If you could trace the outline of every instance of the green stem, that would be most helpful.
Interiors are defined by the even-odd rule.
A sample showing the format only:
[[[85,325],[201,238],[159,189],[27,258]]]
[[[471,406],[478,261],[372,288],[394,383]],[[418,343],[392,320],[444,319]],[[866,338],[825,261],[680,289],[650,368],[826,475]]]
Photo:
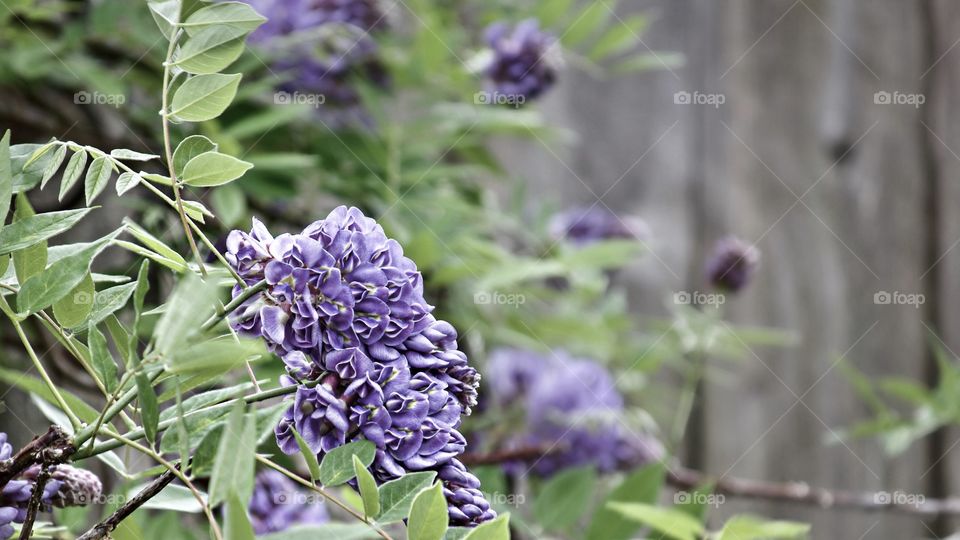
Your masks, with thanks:
[[[78,429],[84,424],[70,408],[45,369],[30,343],[16,315],[12,310],[6,300],[0,295],[0,308],[8,317],[12,323],[26,351],[34,366],[38,371],[43,381],[50,391],[59,406],[68,417],[74,429]]]
[[[137,397],[137,388],[134,387],[129,389],[109,407],[108,406],[103,415],[104,421],[108,421],[121,412]],[[74,447],[79,449],[83,443],[97,434],[97,425],[90,425],[77,432],[74,437]],[[163,370],[159,370],[148,377],[151,383],[161,376]]]
[[[216,313],[200,327],[203,331],[207,331],[211,329],[222,319],[251,297],[266,288],[268,284],[264,279],[249,287],[244,290],[227,304],[221,308],[217,309]]]
[[[199,414],[212,412],[220,410],[227,411],[240,402],[250,404],[294,393],[299,386],[285,386],[251,394],[247,396],[232,399],[189,412],[183,415],[184,418]],[[120,447],[123,443],[116,441],[105,441],[86,451],[78,452],[71,458],[75,461],[85,459]],[[145,437],[145,431],[141,428],[123,434],[124,438],[135,441]],[[162,433],[177,422],[178,418],[172,418],[159,422],[158,427],[158,433]],[[312,381],[304,385],[309,387],[319,383]]]
[[[204,266],[185,212],[180,194],[180,190],[173,161],[173,153],[171,141],[168,104],[169,106],[169,89],[171,81],[171,62],[180,34],[179,30],[171,37],[165,57],[162,81],[161,110],[163,139],[165,156],[172,184],[176,208],[193,254],[197,262],[202,275],[206,278],[206,271]]]
[[[670,443],[671,451],[676,451],[685,436],[696,399],[699,386],[704,377],[706,369],[706,360],[703,354],[699,353],[686,355],[691,365],[691,371],[687,376],[682,389],[676,415],[671,433]]]

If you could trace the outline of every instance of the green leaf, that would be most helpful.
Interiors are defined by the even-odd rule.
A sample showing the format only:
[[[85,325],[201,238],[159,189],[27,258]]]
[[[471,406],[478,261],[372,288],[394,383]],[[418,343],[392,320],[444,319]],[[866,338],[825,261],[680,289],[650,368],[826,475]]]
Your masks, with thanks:
[[[320,465],[316,453],[310,450],[309,446],[296,429],[294,429],[293,432],[299,448],[308,468],[311,479],[314,483],[318,482],[320,477]],[[355,455],[353,459],[357,459]]]
[[[142,161],[148,161],[161,158],[159,155],[149,154],[133,151],[128,149],[115,149],[110,152],[110,156],[119,160]]]
[[[187,265],[169,259],[158,254],[151,250],[134,243],[121,240],[117,240],[115,243],[116,246],[158,263],[166,267],[179,274],[183,274],[190,269]]]
[[[534,503],[534,515],[539,523],[545,528],[551,530],[568,530],[583,514],[589,507],[591,502],[595,497],[595,492],[597,477],[595,469],[591,466],[586,466],[565,470],[552,477],[542,488]]]
[[[258,536],[256,540],[371,540],[380,538],[369,525],[361,523],[330,522],[322,525],[295,525],[280,532]]]
[[[246,505],[240,501],[245,500],[238,493],[230,493],[227,498],[225,511],[223,532],[225,540],[255,540],[255,534],[247,513]]]
[[[586,6],[573,21],[560,38],[563,43],[569,46],[576,45],[595,33],[601,28],[614,13],[616,2],[612,2],[590,1]]]
[[[36,148],[27,159],[22,166],[23,169],[27,169],[32,165],[39,163],[42,163],[41,171],[46,169],[46,162],[40,162],[41,158],[47,156],[49,151],[55,146],[55,142],[51,141]]]
[[[17,251],[34,245],[69,229],[90,212],[91,208],[84,209],[60,211],[34,215],[30,212],[29,217],[23,217],[0,231],[0,255]],[[26,200],[23,196],[17,200]],[[15,215],[15,219],[21,216]]]
[[[482,524],[473,529],[463,540],[510,540],[509,521],[509,513],[504,513],[493,520]]]
[[[64,328],[71,328],[85,323],[93,308],[96,295],[95,286],[91,274],[87,273],[84,279],[65,296],[53,304],[53,312],[56,319]]]
[[[357,481],[363,504],[365,515],[370,518],[374,518],[380,513],[380,505],[379,494],[376,481],[367,468],[355,454],[353,458],[354,471]]]
[[[166,258],[174,261],[180,265],[186,266],[186,261],[177,251],[171,248],[127,217],[124,217],[123,223],[131,234],[138,240],[146,246]]]
[[[159,493],[143,504],[141,508],[148,508],[160,510],[168,510],[176,512],[193,513],[200,513],[202,508],[191,491],[187,488],[176,484],[172,484],[167,486]],[[139,485],[127,490],[128,497],[132,497],[146,487],[145,485]]]
[[[17,297],[17,306],[20,312],[31,314],[49,306],[67,294],[78,284],[83,280],[88,271],[93,258],[103,250],[121,231],[116,231],[101,239],[84,245],[77,252],[56,261],[39,274],[33,276],[23,283]]]
[[[152,447],[155,443],[157,439],[159,417],[159,407],[156,394],[146,374],[141,372],[136,375],[135,379],[142,423],[146,437]]]
[[[32,276],[42,271],[46,267],[48,260],[48,250],[46,241],[40,241],[28,247],[14,251],[13,258],[14,268],[18,283],[23,283]],[[17,197],[16,207],[13,218],[13,226],[7,227],[0,232],[0,246],[6,246],[12,244],[16,245],[17,239],[13,238],[8,242],[2,238],[19,231],[20,227],[17,223],[31,219],[35,214],[27,199],[25,193],[19,193]]]
[[[558,23],[571,12],[574,0],[543,0],[538,2],[535,14],[538,19],[544,28],[555,26],[559,26]]]
[[[810,525],[801,523],[785,521],[767,521],[747,515],[740,515],[729,518],[716,540],[766,540],[795,539],[805,537],[809,534]]]
[[[225,372],[241,364],[246,360],[254,356],[266,354],[266,350],[262,341],[251,339],[234,339],[232,335],[226,337],[177,348],[170,356],[169,370],[173,373],[179,373],[183,374],[209,371],[214,372]]]
[[[197,156],[204,153],[218,150],[218,145],[206,137],[201,135],[191,135],[183,140],[177,147],[173,155],[174,169],[178,177],[182,176],[184,168],[188,162]]]
[[[228,499],[231,495],[238,496],[243,500],[248,500],[252,494],[254,478],[254,467],[256,444],[256,417],[252,414],[245,414],[244,405],[238,403],[231,412],[224,429],[218,448],[218,459],[214,464],[210,486],[210,504],[215,505]]]
[[[637,44],[640,40],[640,36],[646,29],[649,23],[649,19],[645,14],[631,16],[613,23],[612,27],[601,36],[594,45],[587,57],[597,62],[606,57],[624,52]]]
[[[42,190],[47,183],[56,173],[62,164],[65,158],[67,149],[66,145],[60,145],[53,154],[51,160],[46,165],[43,171],[40,184]]]
[[[85,197],[86,205],[90,206],[93,201],[104,189],[107,185],[113,172],[113,163],[109,161],[106,157],[101,156],[94,159],[87,172],[85,179]]]
[[[448,513],[446,500],[443,493],[442,483],[438,482],[431,487],[423,490],[414,498],[407,526],[408,538],[412,540],[442,540],[448,527]]]
[[[637,503],[626,503],[612,502],[607,506],[628,518],[658,531],[675,540],[698,540],[705,532],[704,528],[700,521],[681,511],[671,508],[659,507],[651,504]]]
[[[13,177],[10,150],[10,130],[6,130],[0,142],[0,231],[1,233],[9,211],[10,204],[13,194]],[[5,245],[0,241],[0,246]]]
[[[217,216],[224,225],[228,227],[240,223],[247,211],[247,204],[246,197],[243,190],[236,185],[224,185],[210,194],[210,199]]]
[[[164,36],[169,40],[173,38],[176,30],[175,26],[180,22],[181,0],[149,0],[148,6],[155,21]]]
[[[665,472],[662,464],[656,463],[642,468],[630,474],[604,499],[603,505],[594,513],[587,531],[586,540],[627,540],[633,537],[635,532],[640,528],[639,524],[635,521],[628,519],[608,506],[611,502],[633,502],[651,504],[656,502],[664,480]]]
[[[118,178],[115,187],[118,196],[121,196],[135,187],[140,183],[142,179],[138,174],[128,171],[121,174]]]
[[[188,185],[200,187],[207,187],[216,186],[228,183],[240,177],[254,165],[249,163],[219,152],[206,152],[191,159],[184,168],[182,182]]]
[[[377,449],[371,441],[360,440],[335,448],[327,453],[320,464],[319,479],[323,486],[328,487],[340,485],[355,477],[352,456],[356,455],[365,466],[369,466],[373,461]]]
[[[91,362],[94,368],[104,385],[107,391],[111,393],[116,389],[118,384],[117,373],[118,371],[117,366],[108,348],[106,339],[94,323],[90,322],[88,329],[88,345],[91,355]]]
[[[204,217],[214,217],[213,215],[203,204],[196,201],[183,200],[182,203],[186,214],[196,221],[203,223],[205,222]]]
[[[200,30],[214,25],[221,26],[226,26],[243,30],[247,32],[252,31],[268,20],[255,11],[250,5],[240,2],[223,2],[206,7],[195,12],[181,25],[190,36]]]
[[[247,31],[243,29],[225,26],[210,26],[197,31],[181,48],[174,65],[191,74],[212,74],[221,71],[237,60],[244,50],[244,41]]]
[[[419,492],[433,483],[436,473],[432,472],[419,472],[407,474],[397,479],[389,481],[381,485],[378,490],[381,506],[381,512],[377,519],[379,523],[385,524],[402,520],[407,518],[413,500]]]
[[[219,116],[229,105],[235,96],[242,74],[208,74],[206,75],[197,75],[189,79],[180,86],[174,94],[170,109],[169,114],[183,121],[196,122],[210,120]]]
[[[217,287],[211,283],[205,283],[193,274],[189,274],[175,289],[168,302],[165,312],[158,322],[154,330],[155,351],[167,357],[199,331],[200,327],[211,314],[218,297]]]
[[[79,179],[82,175],[87,163],[88,155],[85,150],[80,149],[73,154],[68,162],[64,173],[62,177],[59,191],[58,200],[62,201],[64,197],[67,193]]]

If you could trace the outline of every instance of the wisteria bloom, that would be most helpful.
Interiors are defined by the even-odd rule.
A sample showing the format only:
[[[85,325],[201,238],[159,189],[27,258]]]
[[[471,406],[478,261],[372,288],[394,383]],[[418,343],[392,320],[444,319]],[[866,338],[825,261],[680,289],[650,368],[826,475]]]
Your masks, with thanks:
[[[386,72],[378,59],[378,47],[370,35],[387,27],[386,13],[376,0],[247,0],[255,9],[269,19],[251,35],[249,41],[256,46],[275,52],[278,59],[272,63],[271,70],[285,79],[274,99],[279,104],[302,102],[314,105],[334,123],[343,125],[346,114],[356,111],[361,99],[351,79],[358,76],[382,86],[387,84]]]
[[[291,480],[281,473],[268,468],[258,473],[255,480],[254,491],[248,507],[248,513],[255,533],[259,535],[283,531],[295,525],[316,525],[325,523],[330,520],[326,508],[322,500],[317,499],[315,495],[302,490]]]
[[[604,206],[596,205],[590,207],[574,207],[554,215],[550,222],[549,228],[551,236],[557,240],[565,240],[575,245],[582,246],[605,240],[621,239],[630,240],[646,241],[650,235],[648,226],[640,218],[630,215],[621,217]]]
[[[548,90],[556,81],[560,63],[556,38],[540,30],[538,20],[528,19],[519,23],[514,27],[502,22],[496,23],[487,28],[485,35],[492,57],[485,71],[488,82],[486,90],[488,102],[521,105],[538,97]]]
[[[623,397],[615,387],[613,379],[605,368],[593,361],[573,358],[563,351],[555,351],[548,355],[518,349],[499,349],[492,354],[489,369],[490,390],[497,402],[510,405],[521,404],[527,412],[523,432],[509,440],[509,446],[546,446],[552,450],[532,465],[533,472],[546,477],[566,468],[592,464],[603,472],[633,468],[663,458],[663,448],[653,437],[635,432],[618,420],[624,409]],[[515,470],[522,466],[513,464],[508,468]]]
[[[706,270],[708,282],[716,288],[733,293],[738,292],[746,286],[759,265],[760,259],[760,253],[758,249],[735,237],[730,236],[722,239],[715,244],[713,252],[707,261]]]
[[[41,510],[49,511],[50,507],[84,506],[100,498],[102,491],[101,481],[93,473],[67,465],[55,465],[44,487],[41,499]],[[40,465],[33,465],[5,485],[0,493],[0,539],[6,539],[12,536],[14,532],[13,524],[22,524],[26,518],[30,499],[35,488],[40,469]],[[13,450],[6,433],[0,432],[0,461],[11,459],[13,455]]]
[[[238,332],[262,338],[285,364],[287,372],[283,384],[298,386],[289,407],[276,428],[277,444],[288,455],[299,452],[293,431],[300,433],[312,451],[321,456],[332,449],[359,438],[370,440],[378,447],[371,471],[381,483],[413,471],[436,471],[447,495],[452,525],[474,525],[496,516],[479,490],[479,482],[457,459],[467,445],[459,429],[462,416],[469,414],[476,401],[479,377],[457,345],[457,333],[451,324],[435,318],[423,295],[422,277],[413,261],[403,255],[401,245],[386,236],[381,226],[355,208],[340,207],[297,234],[272,235],[255,219],[251,233],[232,231],[227,240],[227,260],[249,285],[265,279],[267,291],[248,300],[235,313],[230,322]]]

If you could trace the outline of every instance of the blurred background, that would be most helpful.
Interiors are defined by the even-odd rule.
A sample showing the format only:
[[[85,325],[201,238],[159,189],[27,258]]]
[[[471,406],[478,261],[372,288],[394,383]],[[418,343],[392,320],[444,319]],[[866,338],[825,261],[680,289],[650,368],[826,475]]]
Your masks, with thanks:
[[[617,421],[655,446],[664,462],[727,477],[800,482],[831,489],[944,498],[960,492],[960,431],[959,310],[960,222],[960,136],[950,104],[960,81],[960,7],[953,1],[839,0],[441,2],[385,0],[382,20],[359,30],[376,43],[334,87],[310,85],[285,46],[269,40],[290,30],[264,27],[233,70],[245,73],[239,101],[224,117],[197,128],[258,167],[235,185],[195,194],[218,216],[208,224],[221,237],[258,215],[276,232],[299,230],[340,203],[359,206],[379,219],[424,271],[429,300],[460,330],[461,341],[484,376],[480,412],[466,430],[478,455],[497,451],[503,436],[490,433],[518,405],[492,389],[517,374],[488,368],[498,352],[518,365],[525,354],[588,359],[606,368],[624,400]],[[1,9],[0,126],[13,129],[15,143],[41,143],[53,136],[99,146],[157,151],[159,34],[141,2],[8,0]],[[730,498],[710,511],[711,524],[742,512],[813,523],[813,538],[941,538],[952,532],[950,520]],[[559,39],[537,91],[523,106],[484,103],[477,93],[492,91],[485,27],[504,20],[510,26],[534,17],[542,31]],[[717,242],[731,235],[761,254],[747,284],[720,295],[707,270]],[[116,217],[130,215],[171,244],[179,241],[176,221],[147,203],[115,198],[104,205]],[[2,428],[23,438],[47,421],[15,390],[5,393]],[[573,233],[585,213],[603,214],[617,232],[582,241]],[[297,92],[343,96],[341,104],[289,106],[277,98]],[[518,475],[496,465],[481,478],[521,490],[536,461]],[[321,35],[322,52],[340,58],[359,52],[337,32]],[[672,441],[687,388],[696,391],[680,441]],[[300,7],[250,2],[273,21]],[[50,343],[60,382],[83,389]],[[51,189],[33,203],[47,210],[70,204]],[[522,537],[550,536],[532,520],[515,526]],[[116,219],[82,224],[102,234]],[[3,363],[16,366],[19,352],[3,349]],[[527,447],[522,419],[513,448]],[[537,442],[550,448],[564,434]]]

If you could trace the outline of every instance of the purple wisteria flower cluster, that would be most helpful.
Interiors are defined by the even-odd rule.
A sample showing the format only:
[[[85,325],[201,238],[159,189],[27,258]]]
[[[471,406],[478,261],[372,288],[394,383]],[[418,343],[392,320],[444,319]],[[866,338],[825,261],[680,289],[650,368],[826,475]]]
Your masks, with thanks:
[[[650,237],[649,228],[645,222],[636,216],[626,216],[622,218],[604,206],[595,205],[591,207],[573,207],[556,214],[551,218],[549,229],[551,236],[557,240],[563,239],[577,246],[583,246],[601,241],[619,239],[645,241]]]
[[[344,113],[356,112],[361,97],[351,81],[351,77],[361,77],[381,86],[387,85],[387,74],[378,58],[378,48],[371,36],[387,27],[386,13],[377,0],[246,0],[260,13],[267,17],[268,21],[251,34],[249,41],[253,44],[283,54],[271,66],[272,70],[281,73],[288,80],[277,87],[281,92],[275,100],[280,104],[298,102],[293,96],[308,98],[301,101],[321,107],[332,123],[345,124]]]
[[[312,451],[321,454],[360,437],[371,441],[378,447],[371,471],[380,483],[413,471],[436,470],[448,500],[452,525],[474,525],[496,516],[479,490],[479,481],[457,459],[467,445],[459,429],[462,415],[468,415],[476,402],[479,377],[457,346],[457,333],[451,324],[435,318],[423,295],[422,276],[397,242],[387,237],[380,225],[357,209],[342,206],[297,234],[282,234],[274,238],[257,219],[251,232],[232,231],[227,240],[227,260],[249,285],[266,279],[267,291],[246,301],[230,321],[240,333],[261,337],[286,365],[284,384],[298,385],[292,404],[276,428],[277,445],[289,455],[299,452],[293,429],[300,433]]]
[[[601,472],[629,469],[662,459],[665,450],[654,437],[631,430],[618,418],[624,412],[624,402],[609,372],[595,361],[573,358],[563,351],[555,351],[549,355],[519,349],[498,349],[490,356],[489,373],[490,389],[494,402],[501,406],[519,405],[525,409],[526,415],[523,432],[509,439],[508,447],[546,446],[552,449],[532,466],[533,472],[546,477],[566,468],[592,464]],[[509,469],[524,471],[519,464],[510,464]]]
[[[51,506],[63,507],[72,506],[84,506],[100,498],[102,491],[102,485],[98,477],[90,472],[67,465],[56,465],[51,472],[49,478],[44,486],[41,498],[42,510],[49,510]],[[40,465],[33,465],[7,483],[0,492],[0,539],[10,538],[14,532],[13,524],[22,524],[26,518],[30,499],[35,488],[37,478],[40,472]],[[6,433],[0,432],[0,462],[11,459],[13,455],[13,446],[8,442]]]
[[[487,43],[492,53],[492,57],[484,72],[488,81],[487,90],[487,103],[503,103],[513,105],[521,105],[540,96],[556,83],[560,60],[556,45],[557,41],[553,36],[540,30],[538,20],[528,19],[519,23],[514,27],[502,22],[494,23],[487,28],[485,34]]]
[[[710,284],[718,289],[732,293],[738,292],[748,284],[759,265],[760,259],[760,253],[757,248],[733,236],[729,236],[720,240],[715,244],[713,252],[707,261],[706,268],[707,279]]]
[[[259,535],[283,531],[295,525],[313,525],[326,523],[329,519],[325,505],[312,494],[300,489],[294,482],[281,473],[268,468],[258,473],[255,480],[254,491],[248,507],[248,513],[255,533]]]

